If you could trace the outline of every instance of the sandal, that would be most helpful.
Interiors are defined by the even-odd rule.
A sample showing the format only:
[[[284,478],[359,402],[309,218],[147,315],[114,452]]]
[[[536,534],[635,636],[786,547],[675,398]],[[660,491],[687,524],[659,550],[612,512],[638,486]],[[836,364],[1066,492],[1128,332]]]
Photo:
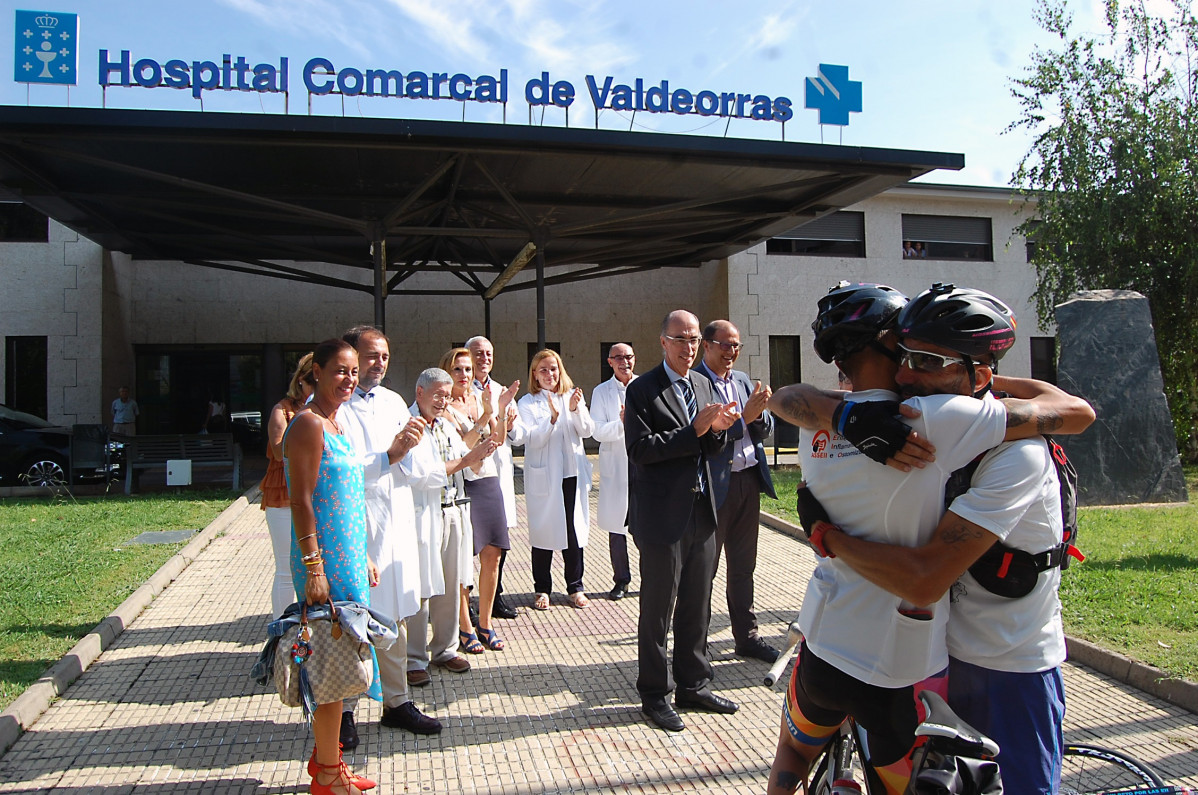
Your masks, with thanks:
[[[550,598],[548,593],[536,593],[533,605],[532,605],[534,609],[543,611],[548,610],[550,603]]]
[[[578,609],[584,609],[588,607],[590,603],[590,601],[582,591],[569,593],[568,598],[574,607]]]
[[[470,654],[484,654],[485,648],[478,638],[476,634],[459,631],[459,643],[462,650]]]
[[[493,629],[485,629],[478,626],[477,631],[480,641],[488,648],[493,651],[502,651],[505,647],[505,643],[497,634]]]

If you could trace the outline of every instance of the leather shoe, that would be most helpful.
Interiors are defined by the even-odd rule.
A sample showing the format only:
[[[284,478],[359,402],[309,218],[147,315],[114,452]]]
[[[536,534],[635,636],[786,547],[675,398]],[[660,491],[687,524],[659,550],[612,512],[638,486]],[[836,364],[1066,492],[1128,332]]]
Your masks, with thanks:
[[[703,692],[686,694],[680,692],[675,694],[675,704],[679,707],[696,709],[723,714],[733,714],[737,712],[739,707],[736,703],[724,697],[708,692]]]
[[[651,722],[659,728],[667,731],[676,732],[682,731],[685,727],[681,717],[666,701],[654,704],[645,703],[642,707],[643,714],[649,718]]]
[[[406,671],[406,679],[409,686],[416,687],[422,687],[431,684],[431,676],[426,669],[414,669]]]
[[[356,724],[353,712],[349,711],[342,712],[339,734],[339,742],[344,750],[352,750],[357,748],[361,742],[356,728]]]
[[[443,728],[442,724],[436,719],[420,712],[413,702],[409,701],[397,707],[384,707],[380,721],[383,726],[392,729],[405,729],[414,733],[425,735],[439,734]]]
[[[623,583],[617,583],[610,591],[608,595],[609,599],[613,601],[617,601],[623,599],[627,594],[627,584]]]
[[[433,665],[444,668],[454,673],[463,673],[471,670],[471,664],[466,658],[460,655],[455,656],[443,661],[432,661]]]
[[[496,595],[491,612],[492,618],[509,619],[514,619],[518,617],[518,611],[514,608],[508,605],[503,599],[501,595]]]
[[[746,643],[736,645],[735,652],[739,656],[758,659],[771,664],[776,661],[780,653],[777,649],[768,644],[759,637],[755,636],[749,639]]]

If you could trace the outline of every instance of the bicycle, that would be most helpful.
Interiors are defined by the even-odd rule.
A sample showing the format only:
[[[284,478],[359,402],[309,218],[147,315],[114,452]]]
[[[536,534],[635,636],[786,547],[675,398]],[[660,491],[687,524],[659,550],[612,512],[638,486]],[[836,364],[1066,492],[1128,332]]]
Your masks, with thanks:
[[[1064,748],[1060,795],[1196,795],[1190,788],[1165,784],[1160,775],[1147,764],[1127,754],[1093,744],[1071,743]],[[863,783],[867,793],[883,792],[884,788],[861,751],[867,747],[857,726],[851,718],[843,724],[814,765],[808,791],[813,795],[832,795],[835,785],[840,784],[845,792],[859,792]],[[917,754],[915,772],[928,765],[928,756],[934,763],[948,753],[967,758],[993,759],[998,753],[998,745],[960,720],[938,695],[926,692],[921,693],[927,715],[916,734],[929,738]],[[776,683],[802,637],[797,621],[789,626],[787,646],[765,678],[765,685],[770,688]]]
[[[1107,795],[1112,792],[1121,795],[1192,795],[1189,788],[1166,785],[1160,776],[1148,765],[1126,754],[1099,746],[1079,743],[1066,745],[1062,764],[1061,795]]]

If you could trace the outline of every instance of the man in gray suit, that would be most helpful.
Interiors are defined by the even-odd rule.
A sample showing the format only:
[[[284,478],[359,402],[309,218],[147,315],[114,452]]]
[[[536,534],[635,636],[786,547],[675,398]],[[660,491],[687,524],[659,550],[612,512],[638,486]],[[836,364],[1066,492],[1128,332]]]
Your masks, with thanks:
[[[710,461],[717,512],[715,572],[718,568],[720,549],[724,550],[727,569],[726,593],[729,616],[737,654],[771,663],[777,659],[779,651],[760,638],[754,609],[754,574],[757,557],[761,492],[776,498],[762,442],[773,430],[773,418],[764,408],[772,392],[769,386],[751,382],[747,374],[733,368],[742,347],[737,327],[728,320],[714,320],[703,331],[704,357],[695,369],[711,381],[717,397],[722,403],[735,403],[742,416],[727,432],[731,443]]]

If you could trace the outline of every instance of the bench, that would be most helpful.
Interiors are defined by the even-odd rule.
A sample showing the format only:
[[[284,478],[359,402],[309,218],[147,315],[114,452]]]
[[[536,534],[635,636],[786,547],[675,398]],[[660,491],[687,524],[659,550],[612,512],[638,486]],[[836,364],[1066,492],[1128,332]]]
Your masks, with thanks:
[[[190,460],[193,468],[232,467],[233,490],[240,490],[241,448],[234,441],[233,434],[201,434],[197,435],[166,435],[129,437],[125,441],[125,495],[131,494],[138,474],[143,470],[160,469],[165,471],[168,460]]]

